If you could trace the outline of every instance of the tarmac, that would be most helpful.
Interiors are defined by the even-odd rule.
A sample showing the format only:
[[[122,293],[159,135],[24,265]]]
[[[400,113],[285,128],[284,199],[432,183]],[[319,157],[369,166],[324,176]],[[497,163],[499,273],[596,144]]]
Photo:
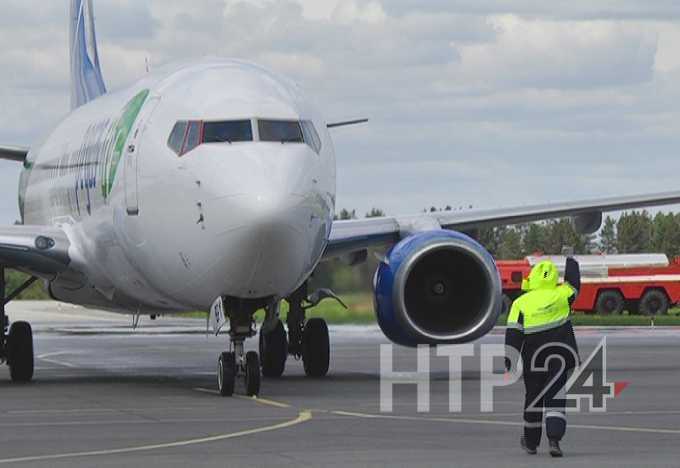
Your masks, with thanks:
[[[581,412],[568,415],[569,429],[562,444],[566,457],[555,461],[548,456],[545,440],[536,456],[528,456],[518,447],[522,424],[523,384],[519,382],[495,389],[492,400],[481,397],[480,344],[502,344],[502,328],[475,343],[476,357],[464,358],[462,371],[450,372],[448,360],[430,350],[429,372],[420,372],[421,382],[429,383],[429,411],[418,411],[415,385],[394,386],[392,412],[381,411],[380,349],[389,342],[375,326],[331,327],[332,361],[328,378],[306,379],[301,363],[290,357],[283,379],[263,380],[261,396],[256,399],[239,395],[225,399],[216,394],[215,370],[218,353],[226,347],[226,336],[208,336],[202,320],[141,317],[139,328],[132,330],[132,318],[48,302],[12,302],[8,307],[11,320],[28,320],[33,324],[36,359],[35,380],[29,384],[11,384],[7,367],[0,365],[0,466],[185,466],[369,466],[542,467],[551,465],[569,467],[680,467],[680,328],[589,328],[576,331],[582,357],[587,356],[605,336],[607,343],[607,381],[626,381],[630,385],[616,398],[608,399],[606,412]],[[415,371],[417,350],[393,347],[396,372]],[[462,411],[450,411],[450,396],[462,396]],[[483,412],[480,406],[493,402],[493,412]],[[256,349],[257,338],[248,341],[248,348]]]

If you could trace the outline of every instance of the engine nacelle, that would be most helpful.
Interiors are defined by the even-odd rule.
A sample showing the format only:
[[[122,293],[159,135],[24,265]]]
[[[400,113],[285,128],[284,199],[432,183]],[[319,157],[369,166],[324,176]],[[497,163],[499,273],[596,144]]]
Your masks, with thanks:
[[[603,217],[602,212],[595,211],[580,214],[573,217],[573,224],[576,231],[580,234],[585,234],[587,235],[596,233],[602,225]]]
[[[489,332],[495,324],[501,311],[502,299],[501,280],[494,261],[490,254],[472,238],[457,232],[445,230],[437,230],[416,234],[406,238],[393,247],[379,266],[374,279],[374,304],[379,325],[387,337],[395,343],[406,346],[425,344],[465,343],[477,339]]]

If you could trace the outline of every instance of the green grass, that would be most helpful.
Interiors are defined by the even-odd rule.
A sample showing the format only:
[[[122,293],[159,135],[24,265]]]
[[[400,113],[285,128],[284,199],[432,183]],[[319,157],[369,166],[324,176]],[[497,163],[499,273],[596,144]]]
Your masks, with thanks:
[[[331,324],[375,324],[375,315],[373,309],[373,300],[371,295],[367,293],[354,293],[341,296],[344,302],[350,307],[346,310],[336,302],[331,300],[324,301],[318,306],[308,311],[307,317],[323,317]],[[574,313],[572,319],[574,326],[651,326],[651,319],[645,316],[637,315],[600,316],[593,314]],[[680,326],[680,307],[671,310],[669,315],[655,317],[654,324],[658,326]],[[205,320],[205,312],[196,312],[183,315]],[[502,315],[498,321],[498,325],[505,325],[508,315]],[[288,307],[284,300],[281,316],[285,319]],[[261,321],[263,317],[263,312],[259,312],[256,316],[257,320]]]
[[[332,324],[368,324],[375,323],[375,318],[373,310],[372,296],[364,293],[355,293],[351,294],[342,295],[342,299],[350,309],[345,309],[337,302],[329,299],[323,302],[313,309],[308,310],[307,315],[308,318],[317,317],[322,317]],[[191,312],[182,315],[186,317],[200,318],[206,320],[206,312]],[[284,320],[287,315],[288,309],[288,304],[284,301],[282,305],[281,316]],[[260,310],[256,315],[256,320],[261,323],[264,313]]]

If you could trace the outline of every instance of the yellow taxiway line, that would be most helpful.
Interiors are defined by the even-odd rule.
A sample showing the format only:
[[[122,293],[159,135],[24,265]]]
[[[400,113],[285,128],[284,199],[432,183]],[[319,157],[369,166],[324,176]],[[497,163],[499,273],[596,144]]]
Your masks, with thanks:
[[[53,460],[79,457],[102,456],[138,452],[164,449],[209,443],[242,437],[255,434],[279,430],[291,427],[308,421],[312,419],[312,415],[310,411],[305,410],[300,412],[296,418],[277,424],[255,428],[237,432],[222,434],[201,438],[183,440],[167,443],[112,449],[45,455],[0,459],[0,464],[4,464]]]

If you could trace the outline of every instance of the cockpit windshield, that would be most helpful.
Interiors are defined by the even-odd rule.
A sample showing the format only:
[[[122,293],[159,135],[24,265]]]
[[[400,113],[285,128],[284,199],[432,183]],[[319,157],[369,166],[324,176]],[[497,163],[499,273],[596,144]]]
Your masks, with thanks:
[[[204,132],[203,143],[221,143],[225,142],[229,143],[238,142],[253,141],[253,134],[251,120],[239,120],[235,121],[209,122],[204,122]]]
[[[301,126],[299,121],[265,120],[258,120],[258,130],[259,128],[260,141],[270,142],[293,143],[305,143]]]
[[[248,119],[240,120],[216,121],[177,121],[168,139],[168,145],[178,156],[182,156],[203,144],[249,142],[257,141],[268,142],[275,142],[283,144],[306,144],[318,154],[321,152],[322,142],[311,120],[295,121],[267,119],[252,120]],[[253,121],[257,123],[257,133],[254,132]]]

